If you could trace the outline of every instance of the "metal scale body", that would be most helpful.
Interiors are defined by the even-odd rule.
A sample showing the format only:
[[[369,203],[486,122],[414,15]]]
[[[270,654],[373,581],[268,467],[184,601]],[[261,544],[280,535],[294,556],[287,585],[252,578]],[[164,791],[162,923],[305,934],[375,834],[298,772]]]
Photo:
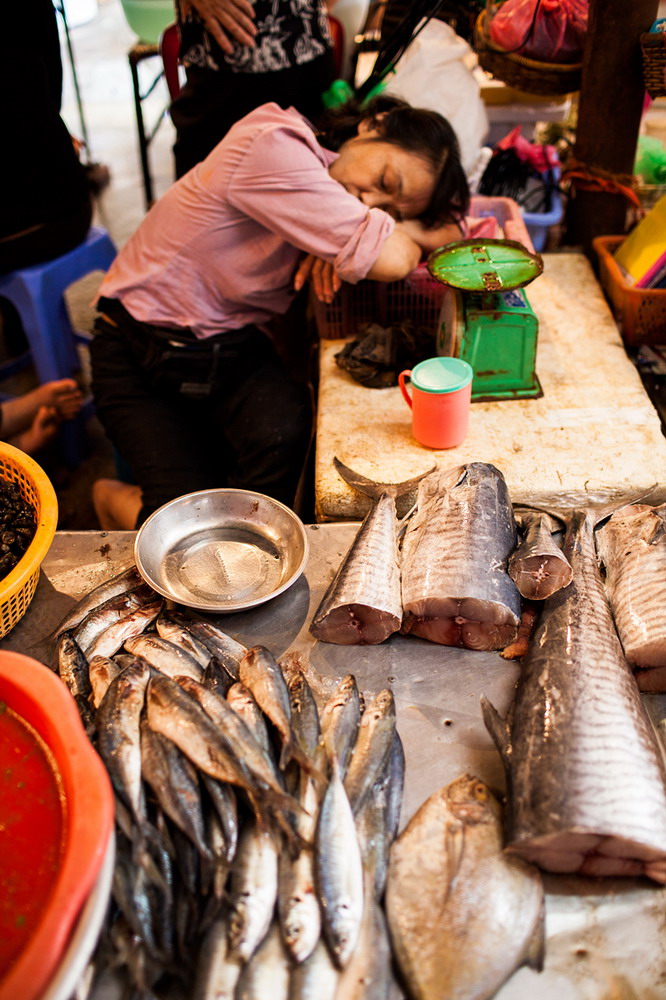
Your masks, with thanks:
[[[538,321],[522,289],[543,271],[543,259],[516,241],[483,238],[452,243],[431,252],[427,264],[430,275],[447,286],[439,319],[437,335],[437,354],[463,358],[473,368],[472,400],[491,400],[533,398],[543,394],[535,371],[538,328]]]

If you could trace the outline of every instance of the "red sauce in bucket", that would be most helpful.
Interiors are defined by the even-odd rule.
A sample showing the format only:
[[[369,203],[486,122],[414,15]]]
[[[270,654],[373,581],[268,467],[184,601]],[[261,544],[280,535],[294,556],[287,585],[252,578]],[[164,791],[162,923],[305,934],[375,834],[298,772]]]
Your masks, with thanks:
[[[0,700],[0,978],[7,972],[33,934],[45,909],[45,905],[57,877],[63,852],[66,807],[61,778],[50,750],[35,730],[22,718]]]

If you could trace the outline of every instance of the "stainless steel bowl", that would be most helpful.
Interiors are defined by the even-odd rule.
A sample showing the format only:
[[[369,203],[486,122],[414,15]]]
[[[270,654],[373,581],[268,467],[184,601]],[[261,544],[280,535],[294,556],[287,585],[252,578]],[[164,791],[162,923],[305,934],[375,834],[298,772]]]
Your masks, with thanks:
[[[282,593],[294,583],[303,571],[308,557],[308,545],[304,525],[295,513],[281,503],[265,495],[246,490],[221,488],[201,491],[179,497],[161,507],[146,520],[137,533],[134,551],[137,568],[143,577],[158,593],[181,604],[201,610],[218,613],[229,613],[254,607]]]

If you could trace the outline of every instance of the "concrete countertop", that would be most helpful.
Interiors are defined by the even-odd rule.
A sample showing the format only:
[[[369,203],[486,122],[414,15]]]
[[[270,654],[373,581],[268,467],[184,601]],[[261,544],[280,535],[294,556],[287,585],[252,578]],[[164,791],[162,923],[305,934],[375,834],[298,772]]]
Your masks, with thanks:
[[[368,510],[369,501],[345,484],[333,467],[334,456],[365,476],[383,482],[401,482],[426,471],[436,462],[445,467],[472,461],[491,462],[504,473],[514,502],[550,503],[561,506],[633,497],[666,480],[666,443],[657,414],[625,349],[610,311],[589,263],[581,253],[544,254],[545,272],[527,287],[527,295],[539,321],[536,370],[545,394],[537,399],[472,403],[467,439],[457,448],[437,452],[419,445],[411,435],[410,412],[398,388],[372,389],[361,386],[334,362],[345,340],[321,340],[315,481],[315,506],[317,521],[361,519]],[[401,506],[405,509],[414,497],[406,497]]]

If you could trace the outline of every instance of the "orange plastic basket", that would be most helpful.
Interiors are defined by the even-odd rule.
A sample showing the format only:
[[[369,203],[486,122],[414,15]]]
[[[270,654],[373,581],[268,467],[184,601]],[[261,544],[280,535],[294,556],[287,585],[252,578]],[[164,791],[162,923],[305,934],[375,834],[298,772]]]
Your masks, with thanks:
[[[658,289],[637,289],[628,283],[613,254],[625,236],[598,236],[593,239],[593,247],[599,258],[599,275],[601,284],[612,306],[614,315],[624,341],[629,346],[653,343],[666,344],[666,290]]]
[[[0,638],[4,637],[19,621],[27,609],[34,595],[39,577],[41,564],[52,543],[58,521],[58,508],[56,495],[51,482],[39,465],[29,456],[20,450],[4,442],[0,442],[0,480],[17,483],[23,497],[35,510],[37,525],[32,541],[21,559],[5,578],[0,581]]]

